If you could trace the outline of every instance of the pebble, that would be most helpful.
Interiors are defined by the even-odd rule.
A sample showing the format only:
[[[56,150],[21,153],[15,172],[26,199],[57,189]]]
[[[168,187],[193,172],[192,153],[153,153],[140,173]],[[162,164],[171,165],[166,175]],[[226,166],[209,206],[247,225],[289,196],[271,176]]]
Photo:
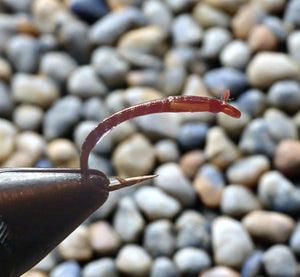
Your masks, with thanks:
[[[270,276],[277,276],[294,277],[298,276],[298,268],[297,261],[293,253],[290,248],[289,248],[285,245],[278,244],[269,248],[264,254],[263,260],[266,273]]]
[[[88,261],[92,256],[92,249],[90,245],[89,238],[89,232],[88,227],[81,225],[66,238],[58,247],[59,253],[61,257],[67,260],[84,261]],[[76,275],[70,275],[70,277],[73,276],[78,276]],[[58,275],[61,276],[68,276],[66,275]]]
[[[193,186],[204,204],[209,207],[214,208],[219,207],[223,191],[225,185],[225,181],[221,171],[213,165],[209,164],[204,164],[194,178]]]
[[[237,160],[238,160],[241,154],[239,150],[233,142],[229,139],[221,127],[211,127],[207,135],[207,139],[204,151],[206,158],[214,165],[221,169],[224,169]]]
[[[143,245],[146,251],[154,258],[161,256],[171,257],[174,251],[175,247],[175,237],[173,229],[173,225],[171,221],[164,219],[158,220],[148,224],[145,230],[143,242]]]
[[[4,81],[6,81],[10,80],[10,79],[12,75],[12,68],[9,62],[5,59],[4,58],[0,58],[0,79]]]
[[[279,42],[279,45],[285,43],[289,33],[288,28],[289,27],[285,25],[281,19],[275,16],[266,16],[262,22],[262,24],[268,27],[276,37],[278,42]]]
[[[217,27],[228,28],[230,25],[230,17],[227,13],[213,7],[213,6],[209,5],[204,2],[200,2],[195,5],[195,6],[193,10],[193,16],[200,26],[201,26],[206,29],[206,28]]]
[[[295,27],[298,28],[300,27],[300,19],[298,15],[299,15],[300,7],[299,1],[295,0],[292,0],[288,2],[285,9],[283,17],[284,22],[291,24]]]
[[[31,270],[27,272],[20,276],[23,277],[46,277],[48,276],[44,273],[39,271]]]
[[[131,87],[133,88],[128,88],[124,93],[124,100],[131,106],[139,103],[157,99],[162,98],[162,93],[159,91],[155,89],[148,87]]]
[[[6,117],[10,116],[14,109],[14,105],[13,100],[11,96],[11,92],[9,91],[8,87],[4,82],[0,81],[0,113],[1,117]]]
[[[160,86],[165,95],[169,96],[172,95],[178,95],[182,90],[185,82],[186,76],[186,70],[182,67],[171,67],[173,68],[168,68],[163,71],[161,75],[161,81]]]
[[[45,74],[52,78],[58,85],[64,84],[67,80],[71,73],[76,69],[77,65],[76,61],[68,54],[63,52],[50,52],[45,54],[41,57],[40,66],[40,72]]]
[[[78,97],[69,95],[59,99],[45,114],[43,124],[43,134],[47,140],[51,140],[59,137],[64,136],[70,133],[72,129],[79,120],[81,115],[81,110],[82,102]]]
[[[280,172],[276,171],[271,171],[264,174],[261,178],[259,182],[258,189],[258,195],[263,204],[268,208],[279,212],[290,213],[298,213],[300,210],[300,192],[298,188],[289,180],[283,176]]]
[[[55,167],[70,168],[78,168],[79,166],[79,154],[77,149],[73,142],[67,139],[55,139],[50,142],[47,147],[47,156],[54,165]]]
[[[15,70],[19,72],[30,73],[35,73],[37,69],[39,61],[40,55],[40,51],[39,47],[38,40],[28,35],[21,34],[13,36],[7,43],[6,48],[6,54],[8,58]]]
[[[269,13],[279,13],[283,11],[286,3],[286,0],[279,0],[271,1],[271,2],[267,0],[253,0],[255,1],[251,1],[256,4],[254,5],[259,5],[261,8],[265,10]]]
[[[168,258],[161,256],[163,257],[158,257],[158,258],[154,260],[150,273],[150,277],[179,277],[180,275],[179,271],[174,262]]]
[[[215,69],[208,72],[204,75],[204,82],[207,87],[216,94],[219,93],[225,89],[229,89],[232,97],[236,97],[240,95],[243,91],[247,89],[248,85],[247,76],[241,71],[237,69],[231,68],[218,68],[220,69]]]
[[[119,277],[115,263],[113,259],[109,258],[100,258],[102,259],[95,260],[91,262],[90,262],[83,267],[82,273],[82,277]]]
[[[300,224],[299,219],[297,223],[297,224],[292,233],[289,242],[289,244],[294,253],[298,256],[300,253]]]
[[[113,154],[112,162],[116,170],[118,175],[124,177],[135,176],[139,176],[143,175],[148,174],[153,170],[155,163],[155,154],[153,146],[145,136],[141,134],[135,134],[128,139],[124,141],[118,145]]]
[[[104,103],[100,98],[95,96],[90,98],[83,103],[82,110],[82,115],[86,120],[91,121],[95,121],[100,122],[106,118],[109,117],[110,113],[110,112]]]
[[[49,277],[80,277],[81,275],[81,271],[80,266],[77,262],[73,261],[67,261],[65,262],[60,264],[53,269],[50,274]]]
[[[268,91],[268,97],[267,95],[268,102],[271,106],[275,107],[283,111],[285,111],[289,113],[293,113],[297,112],[300,108],[300,86],[298,82],[296,81],[289,80],[287,81],[279,81],[273,84]]]
[[[104,221],[98,221],[94,223],[92,223],[89,227],[89,238],[90,244],[94,252],[99,255],[103,256],[107,256],[115,254],[121,246],[121,239],[117,232],[114,229],[108,222]]]
[[[250,48],[253,52],[268,51],[275,51],[278,47],[278,41],[276,36],[272,31],[271,29],[264,25],[257,25],[252,28],[252,29],[248,37],[248,44]]]
[[[289,54],[297,61],[299,62],[300,60],[299,47],[300,49],[300,31],[293,31],[288,37],[287,42],[287,46]]]
[[[13,121],[14,123],[19,129],[24,130],[33,130],[31,131],[37,130],[41,127],[43,119],[44,114],[43,110],[39,107],[34,105],[22,104],[21,104],[14,109],[13,116]]]
[[[225,28],[217,27],[213,27],[204,32],[203,37],[202,46],[200,50],[200,53],[202,57],[209,59],[214,59],[218,58],[219,55],[225,45],[229,43],[232,39],[231,33],[226,29]]]
[[[158,0],[152,0],[144,2],[142,8],[143,12],[147,18],[149,25],[157,25],[167,32],[171,29],[171,25],[172,23],[173,17],[172,13],[166,3],[163,2]]]
[[[184,124],[183,124],[181,128],[178,136],[178,140],[181,147],[184,151],[200,148],[203,148],[208,130],[209,130],[209,126],[205,123],[199,122],[188,122]]]
[[[261,272],[262,274],[263,256],[263,252],[259,250],[255,250],[251,255],[249,255],[244,264],[241,270],[241,275],[244,277],[255,277],[260,275]]]
[[[274,167],[285,175],[293,177],[297,177],[300,176],[299,174],[300,162],[300,142],[297,140],[285,139],[287,140],[282,140],[277,146],[274,158]]]
[[[200,273],[207,269],[211,266],[212,262],[210,257],[204,250],[192,247],[187,247],[182,249],[181,249],[175,253],[174,258],[173,258],[175,263],[179,269],[180,273],[184,276],[196,276]]]
[[[46,272],[49,272],[55,267],[56,263],[56,258],[54,254],[54,252],[51,252],[46,256],[37,264],[33,267],[33,270],[38,270]]]
[[[216,219],[213,223],[212,228],[212,240],[213,244],[214,258],[216,265],[222,265],[232,267],[241,268],[241,267],[248,256],[254,250],[254,246],[252,241],[249,235],[240,222],[231,218],[225,216],[221,216]]]
[[[101,45],[111,45],[118,41],[122,34],[126,33],[130,29],[136,27],[140,27],[146,24],[146,17],[139,9],[132,7],[129,8],[125,8],[120,12],[111,12],[101,18],[92,25],[89,32],[89,40],[92,44]]]
[[[0,161],[2,162],[6,160],[13,152],[15,147],[17,130],[16,129],[12,123],[5,119],[0,119],[0,138],[1,136],[0,145]]]
[[[187,10],[193,6],[193,5],[197,3],[197,0],[166,0],[167,5],[172,9],[173,13],[178,13],[183,12]]]
[[[49,77],[45,76],[33,75],[22,73],[17,73],[13,76],[11,85],[12,95],[15,101],[24,103],[36,105],[44,109],[48,108],[58,99],[60,95],[60,91],[56,84]]]
[[[214,7],[229,13],[233,13],[237,11],[241,6],[247,2],[247,0],[229,0],[221,2],[217,0],[205,0],[206,3]]]
[[[25,0],[21,2],[16,0],[17,1],[4,0],[3,3],[4,5],[13,11],[17,13],[18,12],[29,12],[32,0]]]
[[[220,54],[220,60],[223,66],[226,67],[230,67],[238,69],[245,69],[250,60],[251,56],[251,50],[248,44],[245,42],[241,40],[233,40],[233,41],[229,43],[225,46]]]
[[[110,134],[111,138],[114,143],[119,143],[127,139],[131,136],[137,131],[136,127],[132,122],[128,121],[127,121],[117,126],[112,130]]]
[[[108,159],[101,156],[97,154],[92,152],[90,154],[88,162],[89,168],[91,168],[102,171],[105,175],[110,176],[114,175],[113,174],[113,171],[111,163]]]
[[[223,192],[220,206],[222,213],[234,217],[239,217],[248,213],[252,211],[261,209],[262,207],[258,198],[251,190],[247,188],[240,185],[229,185],[224,188]]]
[[[267,98],[265,94],[260,90],[256,89],[249,89],[242,94],[237,101],[237,103],[240,109],[245,111],[247,114],[253,118],[257,117],[261,117],[267,106]]]
[[[202,150],[192,150],[182,155],[179,162],[179,165],[182,171],[186,177],[190,179],[194,179],[195,176],[200,167],[204,164],[206,160],[204,154]]]
[[[106,46],[102,46],[94,50],[91,58],[91,62],[97,74],[100,76],[107,86],[117,86],[122,85],[125,81],[126,74],[129,68],[128,64],[114,48]]]
[[[126,81],[130,87],[150,87],[157,88],[159,87],[159,83],[160,73],[156,71],[158,70],[152,69],[144,69],[140,70],[133,70],[128,72],[126,77]]]
[[[174,141],[169,139],[164,139],[166,140],[159,140],[155,145],[155,150],[156,156],[160,163],[165,163],[174,162],[178,161],[178,160],[180,156],[179,150],[177,145]]]
[[[154,179],[154,185],[161,189],[176,199],[184,206],[189,206],[193,205],[196,199],[196,195],[189,180],[185,177],[180,167],[175,163],[167,163],[162,165],[161,165],[155,170],[154,174],[158,174],[158,177]]]
[[[230,166],[226,172],[226,176],[230,183],[243,185],[249,187],[254,187],[257,185],[260,178],[263,174],[269,171],[271,166],[268,158],[263,155],[251,155],[253,156],[243,158],[239,160]]]
[[[152,260],[149,254],[141,247],[137,245],[129,244],[128,244],[121,249],[116,258],[116,265],[119,271],[124,274],[128,276],[137,277],[143,277],[148,275],[152,264]]]
[[[262,52],[257,54],[256,54],[249,64],[247,68],[247,74],[249,81],[251,85],[257,88],[268,89],[274,82],[284,79],[292,79],[296,78],[299,74],[299,70],[295,61],[294,61],[287,55],[282,53]]]
[[[114,215],[113,224],[114,228],[119,235],[123,242],[128,243],[133,243],[137,242],[141,235],[145,227],[145,221],[143,217],[137,208],[133,200],[129,197],[124,197],[119,201],[117,210]]]
[[[203,36],[203,32],[201,28],[194,19],[190,15],[186,14],[181,14],[174,19],[172,26],[172,31],[173,43],[176,45],[192,45],[199,44],[201,41]]]
[[[67,83],[68,93],[78,96],[82,98],[89,98],[95,96],[104,96],[107,92],[107,88],[104,82],[98,77],[94,68],[88,65],[87,65],[76,68],[71,74],[68,79]]]
[[[236,271],[231,268],[224,266],[217,266],[203,272],[199,277],[220,277],[218,276],[227,277],[240,277],[241,275]]]
[[[274,243],[283,243],[287,241],[295,227],[295,221],[289,216],[281,213],[269,211],[264,211],[253,211],[248,214],[244,217],[242,221],[243,225],[247,230],[252,237],[259,239],[263,241],[266,241]]]
[[[149,220],[168,219],[172,219],[178,214],[181,209],[181,205],[177,200],[165,193],[161,189],[154,187],[144,186],[136,191],[134,196],[137,204],[139,208],[146,215]]]

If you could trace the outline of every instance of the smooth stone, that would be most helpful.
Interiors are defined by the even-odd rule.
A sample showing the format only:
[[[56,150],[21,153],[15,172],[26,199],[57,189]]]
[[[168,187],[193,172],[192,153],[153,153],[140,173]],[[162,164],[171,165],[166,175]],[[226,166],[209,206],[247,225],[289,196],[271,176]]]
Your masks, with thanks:
[[[0,79],[6,81],[10,80],[10,79],[12,75],[12,68],[10,64],[6,59],[2,58],[0,58]]]
[[[229,43],[232,39],[232,35],[231,34],[227,29],[219,27],[213,27],[204,32],[202,44],[200,51],[201,56],[208,59],[214,59],[218,58],[219,55],[225,45]]]
[[[42,54],[49,52],[55,51],[58,50],[59,46],[58,45],[58,41],[57,37],[50,33],[45,33],[47,34],[41,34],[39,38],[39,45]]]
[[[52,168],[54,167],[52,163],[49,159],[41,159],[39,160],[38,160],[34,166],[34,167],[41,168]]]
[[[51,140],[69,134],[75,125],[79,121],[81,114],[82,101],[78,97],[69,95],[59,99],[51,108],[47,110],[44,117],[43,128],[43,134],[47,140]]]
[[[107,0],[107,2],[112,11],[117,11],[125,9],[123,8],[132,7],[141,6],[141,5],[143,2],[143,0]]]
[[[114,259],[108,258],[102,258],[100,259],[91,261],[84,266],[82,270],[82,277],[119,277],[115,263]]]
[[[186,67],[190,66],[194,59],[196,59],[198,54],[195,48],[188,46],[177,46],[177,47],[169,49],[166,53],[164,59],[164,63],[167,68]]]
[[[115,254],[121,246],[121,239],[117,232],[114,229],[108,222],[104,221],[98,221],[94,223],[92,223],[89,227],[89,238],[90,244],[94,252],[102,256],[107,256]]]
[[[131,87],[150,87],[157,88],[159,87],[159,83],[160,73],[156,71],[158,70],[152,69],[143,69],[139,70],[133,70],[129,72],[128,73],[126,77],[127,84]]]
[[[204,96],[208,97],[211,96],[211,95],[206,87],[202,78],[196,74],[189,74],[191,75],[187,76],[186,83],[184,87],[184,91],[183,91],[182,95],[199,96]],[[198,113],[197,116],[199,116]]]
[[[177,200],[165,193],[161,189],[154,187],[144,186],[136,191],[135,195],[134,195],[136,203],[140,210],[146,215],[149,220],[168,219],[172,219],[178,214],[181,209],[181,205]]]
[[[248,40],[248,44],[250,48],[253,52],[268,51],[275,51],[278,47],[278,41],[276,36],[272,31],[271,29],[264,25],[257,25],[252,28],[252,29],[249,35]]]
[[[228,169],[226,173],[226,176],[230,183],[243,185],[249,187],[254,187],[257,185],[260,178],[263,174],[270,170],[271,165],[267,157],[263,155],[251,155],[253,156],[243,158],[232,164]]]
[[[182,249],[181,249],[176,252],[173,258],[175,263],[179,269],[180,273],[184,276],[197,276],[197,275],[210,267],[212,263],[210,256],[204,250],[193,247],[187,247]]]
[[[122,273],[128,276],[128,275],[134,277],[143,277],[148,275],[152,264],[152,260],[149,254],[141,247],[137,245],[129,244],[125,246],[119,251],[119,252],[116,258],[116,265],[118,270]]]
[[[267,11],[269,13],[279,13],[283,11],[285,7],[286,3],[286,0],[274,0],[270,2],[271,1],[265,0],[255,0],[251,2],[256,3],[254,4],[258,5],[263,9]]]
[[[89,36],[89,40],[92,44],[101,45],[111,45],[115,43],[120,38],[122,34],[126,33],[129,29],[134,28],[140,27],[146,24],[146,20],[145,16],[139,9],[132,7],[123,9],[121,12],[111,12],[101,18],[92,25],[90,29]]]
[[[241,6],[247,2],[247,0],[226,0],[221,2],[217,0],[205,0],[206,3],[214,7],[229,13],[235,13]]]
[[[149,25],[157,25],[159,26],[166,31],[170,30],[173,18],[173,15],[166,3],[163,2],[158,0],[151,0],[143,3],[142,9],[148,21]]]
[[[51,162],[56,166],[54,167],[73,168],[78,168],[79,166],[79,154],[77,149],[73,142],[67,139],[54,139],[48,144],[47,149],[47,156]]]
[[[199,171],[196,175],[193,184],[193,186],[198,194],[203,203],[208,207],[213,208],[219,207],[221,201],[223,190],[225,185],[225,181],[221,171],[218,168],[211,164],[206,164],[201,167]]]
[[[199,277],[220,277],[218,276],[227,277],[240,277],[241,275],[236,271],[229,267],[223,266],[216,266],[212,268],[203,272]]]
[[[148,139],[143,135],[139,134],[135,134],[128,139],[119,144],[113,153],[112,162],[118,175],[123,177],[136,176],[140,176],[148,174],[153,170],[155,162],[155,154],[154,149],[152,145]]]
[[[176,199],[184,206],[189,206],[193,205],[196,199],[196,195],[189,180],[185,177],[181,169],[178,164],[174,163],[168,163],[161,165],[155,170],[154,174],[158,174],[158,177],[154,179],[154,185],[161,189]]]
[[[258,189],[258,195],[264,206],[271,209],[275,211],[287,213],[298,213],[300,210],[300,190],[289,180],[283,176],[280,172],[276,171],[271,171],[264,174],[261,178],[259,182]]]
[[[143,246],[152,257],[155,258],[160,256],[164,256],[171,257],[174,251],[175,247],[175,236],[172,222],[168,220],[162,219],[163,220],[158,220],[148,224],[145,230],[143,242]]]
[[[300,163],[300,142],[297,140],[285,139],[287,140],[282,140],[277,146],[274,158],[274,167],[285,175],[293,177],[298,177],[300,172],[299,173]]]
[[[297,256],[300,254],[300,224],[299,220],[298,220],[297,224],[292,233],[289,241],[289,245],[293,251]]]
[[[8,87],[4,82],[0,81],[0,116],[3,117],[9,117],[14,110],[14,104],[13,100],[11,96],[11,92],[10,92]]]
[[[287,247],[289,246],[278,244],[269,248],[264,254],[263,260],[264,266],[266,273],[270,276],[277,276],[294,277],[298,276],[298,267],[296,258],[291,250],[291,249]]]
[[[274,82],[284,79],[292,79],[296,78],[299,74],[299,70],[295,61],[292,60],[288,55],[281,53],[264,52],[260,52],[254,56],[248,65],[247,69],[247,73],[248,79],[251,85],[257,88],[268,89]]]
[[[293,58],[299,62],[300,62],[300,56],[299,52],[300,46],[300,31],[294,31],[288,36],[287,41],[287,46],[288,52]]]
[[[86,120],[88,121],[83,121],[76,125],[76,127],[74,131],[74,137],[75,143],[79,149],[89,133],[98,125],[98,121],[92,121]],[[106,155],[110,153],[113,145],[112,140],[110,136],[105,136],[101,139],[101,143],[96,144],[92,151],[100,155]]]
[[[46,256],[37,264],[33,267],[33,270],[39,270],[45,272],[50,272],[55,266],[57,261],[53,251]]]
[[[107,92],[107,88],[104,82],[98,77],[94,68],[90,66],[86,65],[84,66],[79,67],[72,72],[68,79],[67,85],[68,91],[71,94],[84,98],[89,98],[95,96],[104,96]]]
[[[179,165],[184,175],[190,179],[194,179],[194,178],[196,174],[199,169],[206,161],[204,154],[202,150],[192,150],[182,155],[179,161]]]
[[[35,73],[38,67],[39,60],[40,56],[40,52],[39,45],[37,39],[27,35],[20,34],[12,37],[7,43],[6,50],[6,54],[12,65],[17,72],[31,73]]]
[[[149,87],[132,87],[132,88],[125,89],[127,90],[122,94],[124,94],[123,96],[126,103],[131,106],[139,103],[149,101],[158,99],[163,97],[162,93],[156,89]]]
[[[150,277],[179,277],[180,275],[179,271],[177,267],[173,261],[166,257],[161,256],[163,257],[158,257],[158,258],[154,260],[150,273]]]
[[[91,259],[93,254],[89,239],[89,232],[88,227],[81,225],[74,231],[62,242],[60,244],[58,247],[59,253],[61,257],[67,260],[83,261],[87,261]],[[63,276],[67,276],[65,275],[60,275]],[[76,275],[71,275],[74,276]]]
[[[261,209],[262,207],[258,198],[249,188],[244,187],[241,185],[229,185],[224,188],[223,192],[220,206],[222,213],[234,217],[239,217],[248,213],[252,211]]]
[[[262,24],[268,27],[276,37],[279,43],[279,45],[283,43],[285,43],[289,33],[289,27],[285,24],[284,23],[281,18],[279,18],[276,16],[272,16],[268,15],[270,16],[266,16],[262,22]]]
[[[22,12],[26,13],[30,12],[30,10],[33,0],[26,0],[22,1],[14,0],[4,0],[3,3],[5,6],[11,10],[16,13],[22,13]]]
[[[209,130],[207,135],[207,139],[204,151],[206,158],[214,165],[220,168],[220,169],[224,169],[237,160],[238,160],[241,154],[240,151],[233,142],[229,139],[221,127],[214,127]]]
[[[123,84],[125,81],[126,74],[129,69],[129,65],[121,56],[116,49],[111,47],[106,46],[102,46],[97,48],[93,51],[91,59],[92,65],[97,73],[108,86],[117,86]]]
[[[114,228],[119,235],[123,242],[128,243],[132,243],[137,242],[141,235],[145,227],[145,221],[143,217],[136,206],[133,200],[129,197],[124,197],[119,201],[117,210],[115,212],[113,219],[113,224]]]
[[[245,42],[241,40],[234,40],[225,46],[220,54],[220,60],[223,66],[226,67],[230,67],[238,69],[245,69],[250,60],[251,56],[251,50],[248,44]]]
[[[89,168],[95,169],[101,171],[106,175],[108,176],[112,176],[113,174],[113,170],[111,162],[106,158],[103,157],[93,152],[90,154],[88,162]]]
[[[180,152],[178,146],[173,140],[167,139],[161,139],[163,140],[159,140],[155,145],[155,150],[156,156],[160,163],[165,163],[176,162],[178,161],[180,156]]]
[[[117,112],[128,107],[128,104],[125,98],[124,94],[125,90],[121,89],[115,89],[117,90],[113,90],[110,94],[108,94],[105,99],[105,104],[109,110],[113,113]]]
[[[49,277],[80,277],[81,275],[81,270],[80,266],[77,262],[73,261],[67,261],[65,262],[60,264],[53,269],[50,274]]]
[[[0,161],[2,162],[6,160],[13,152],[15,148],[16,140],[17,129],[15,127],[11,122],[5,119],[0,119],[0,138],[1,136],[0,145]]]
[[[197,0],[166,0],[167,5],[170,7],[174,14],[175,13],[180,13],[185,11],[192,7],[193,5],[197,3]]]
[[[289,216],[281,213],[269,211],[265,211],[259,210],[261,211],[253,211],[248,214],[243,218],[242,223],[243,225],[252,237],[259,239],[263,241],[267,241],[273,243],[283,243],[287,241],[295,227],[295,221]]]
[[[190,224],[193,225],[200,225],[204,226],[207,224],[207,220],[204,215],[202,215],[199,211],[193,210],[184,210],[176,220],[175,223],[175,227],[176,231],[179,231],[183,229],[188,225]]]
[[[222,265],[232,267],[241,268],[241,267],[248,256],[254,250],[254,246],[252,241],[249,235],[240,222],[231,218],[224,216],[216,218],[212,225],[212,239],[215,263],[218,265]]]
[[[2,167],[12,167],[16,168],[21,167],[33,167],[36,161],[25,152],[16,150],[16,151],[13,152],[6,161],[1,164]]]
[[[172,33],[173,41],[175,45],[193,45],[198,44],[202,41],[203,32],[200,25],[198,25],[196,21],[188,14],[182,14],[178,16],[173,20],[172,29]]]
[[[297,112],[300,108],[300,86],[298,82],[290,80],[292,81],[287,80],[289,81],[279,81],[273,84],[268,91],[267,100],[268,98],[268,103],[272,106],[289,113],[293,113]]]
[[[111,131],[110,135],[112,139],[115,144],[119,143],[127,139],[133,135],[137,132],[137,129],[133,122],[127,121],[126,121],[121,124],[117,126]]]
[[[77,65],[76,61],[68,54],[63,52],[57,52],[59,51],[55,52],[50,52],[43,55],[40,62],[40,72],[45,74],[49,76],[54,80],[60,85],[65,83],[72,72],[76,69]]]
[[[299,1],[295,0],[292,0],[288,2],[285,8],[284,14],[283,17],[283,21],[287,23],[292,24],[295,28],[300,27],[300,19],[298,15],[299,15],[300,7]]]
[[[198,122],[187,122],[181,126],[180,131],[178,137],[179,144],[184,151],[196,149],[201,148],[203,148],[209,128],[209,127],[206,123]]]
[[[237,69],[231,68],[219,68],[207,72],[204,76],[204,82],[207,87],[211,90],[216,92],[220,92],[225,88],[230,90],[231,94],[232,97],[236,97],[240,95],[242,92],[246,90],[248,86],[248,82],[247,77],[243,72]]]
[[[193,10],[193,16],[200,26],[201,26],[206,29],[207,28],[217,27],[228,28],[230,25],[230,17],[227,13],[213,7],[203,2],[198,2],[195,6]]]
[[[98,97],[91,97],[83,103],[82,110],[82,116],[87,120],[100,122],[106,118],[110,116],[110,112],[103,101]]]
[[[165,95],[169,96],[171,95],[175,95],[179,94],[182,90],[185,82],[187,73],[186,72],[185,68],[181,67],[169,67],[171,68],[166,68],[162,73],[160,77],[161,78],[160,85],[161,90],[163,91]]]
[[[13,78],[11,85],[12,95],[15,101],[30,104],[36,105],[42,108],[48,108],[58,99],[60,95],[60,91],[58,87],[55,82],[46,76],[31,75],[23,73],[16,73]]]
[[[43,110],[39,107],[34,105],[22,104],[21,104],[14,109],[13,116],[13,121],[16,126],[22,130],[36,130],[40,128],[42,124],[44,114]]]
[[[262,274],[263,256],[263,252],[259,250],[255,250],[251,255],[249,255],[244,264],[241,270],[241,275],[244,277],[255,277],[260,275],[261,272]]]
[[[237,103],[240,109],[243,110],[249,115],[253,118],[257,117],[261,117],[267,106],[267,99],[266,95],[262,91],[255,89],[250,89],[246,91],[238,98]]]

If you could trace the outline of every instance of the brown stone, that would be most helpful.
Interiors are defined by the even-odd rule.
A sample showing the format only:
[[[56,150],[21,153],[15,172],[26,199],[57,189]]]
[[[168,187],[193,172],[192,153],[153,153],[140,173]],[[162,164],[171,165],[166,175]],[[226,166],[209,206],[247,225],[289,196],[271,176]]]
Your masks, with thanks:
[[[180,160],[179,164],[183,172],[188,178],[193,179],[197,172],[200,167],[205,163],[205,159],[203,151],[199,150],[192,150],[194,151],[190,151],[183,155],[181,159]]]
[[[217,266],[215,267],[208,270],[207,270],[198,276],[201,277],[235,277],[239,277],[241,276],[238,272],[234,270],[229,267],[223,266]]]
[[[267,26],[261,25],[256,25],[251,31],[248,38],[248,43],[253,52],[264,51],[273,51],[277,49],[278,45],[278,41],[275,35]]]

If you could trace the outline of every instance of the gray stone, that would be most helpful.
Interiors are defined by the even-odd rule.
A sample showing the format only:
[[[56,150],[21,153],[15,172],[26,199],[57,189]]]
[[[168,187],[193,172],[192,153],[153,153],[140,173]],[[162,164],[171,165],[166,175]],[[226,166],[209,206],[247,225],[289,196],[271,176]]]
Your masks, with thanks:
[[[300,19],[299,17],[300,5],[298,0],[292,0],[288,2],[285,9],[283,20],[288,23],[294,25],[295,28],[300,27]]]
[[[108,109],[102,100],[98,97],[92,97],[90,98],[84,102],[82,109],[82,113],[83,117],[87,120],[96,121],[99,123],[110,115],[110,113]]]
[[[179,160],[180,155],[179,150],[177,145],[173,140],[167,139],[162,139],[164,140],[159,140],[155,145],[155,149],[156,155],[160,163],[162,163],[175,162]]]
[[[176,13],[182,12],[191,7],[196,3],[197,3],[197,0],[166,0],[167,5],[169,5],[173,12]]]
[[[300,31],[293,31],[289,36],[287,40],[287,44],[288,50],[290,54],[295,60],[300,61],[300,50],[299,52],[300,46]]]
[[[60,264],[52,270],[49,276],[52,277],[80,277],[81,275],[81,271],[80,266],[77,262],[73,261],[68,261]]]
[[[162,72],[160,82],[160,87],[164,94],[168,96],[171,95],[176,95],[180,93],[182,91],[187,75],[185,68],[181,67],[177,66],[179,67],[173,67],[167,68]]]
[[[180,275],[179,271],[178,269],[173,261],[166,257],[158,257],[158,258],[154,260],[151,270],[150,275],[150,277],[179,277]]]
[[[13,120],[16,125],[17,126],[22,130],[35,130],[39,129],[42,124],[44,114],[43,110],[39,107],[33,105],[29,105],[24,104],[20,105],[14,110],[13,115]]]
[[[298,221],[296,227],[294,229],[292,234],[290,238],[289,244],[294,253],[298,256],[300,253],[300,221]]]
[[[47,272],[49,272],[55,267],[56,263],[56,258],[54,254],[54,252],[50,252],[49,254],[42,259],[39,263],[35,265],[33,269],[42,271]]]
[[[92,261],[87,264],[83,267],[82,273],[82,277],[119,277],[115,263],[113,259],[109,258],[103,258],[101,259]]]

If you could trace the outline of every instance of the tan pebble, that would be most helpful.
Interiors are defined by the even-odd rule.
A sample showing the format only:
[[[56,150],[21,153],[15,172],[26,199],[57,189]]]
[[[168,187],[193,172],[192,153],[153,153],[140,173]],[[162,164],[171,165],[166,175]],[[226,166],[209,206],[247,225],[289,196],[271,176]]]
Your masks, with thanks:
[[[12,69],[9,63],[4,58],[0,58],[0,79],[6,81],[10,80],[12,73]]]
[[[94,223],[89,226],[89,234],[91,245],[93,249],[97,254],[102,255],[110,255],[115,254],[120,247],[121,245],[121,241],[120,237],[117,233],[112,227],[111,225],[104,221],[100,221]]]
[[[2,163],[6,159],[11,155],[15,148],[15,143],[16,139],[15,137],[17,132],[15,127],[9,121],[4,119],[0,119],[0,160]]]
[[[253,3],[259,7],[265,10],[269,13],[279,13],[283,11],[285,7],[287,0],[271,0],[273,1],[267,0],[251,0],[252,2]]]
[[[248,38],[248,43],[250,47],[251,50],[255,52],[264,51],[274,51],[277,49],[278,45],[278,41],[275,35],[267,26],[261,25],[256,25],[251,31]]]
[[[300,176],[300,141],[298,140],[287,139],[280,142],[277,147],[276,150],[274,158],[274,162],[275,168],[276,168],[284,174],[289,176],[298,177]]]
[[[21,277],[47,277],[47,274],[43,273],[44,272],[33,270],[31,270],[27,272],[20,276]]]
[[[186,176],[191,179],[195,176],[198,170],[205,162],[206,161],[204,155],[203,151],[199,150],[195,150],[185,153],[181,158],[179,164],[182,170],[185,175]]]
[[[16,151],[0,166],[5,167],[32,167],[35,165],[36,161],[28,152],[20,151]]]
[[[56,139],[49,143],[47,147],[47,151],[48,157],[53,163],[56,167],[74,168],[78,168],[79,166],[79,154],[77,149],[73,142],[69,140],[65,139]]]
[[[86,261],[88,261],[92,256],[92,249],[89,240],[89,234],[88,227],[80,225],[73,233],[72,233],[59,245],[58,249],[61,256],[63,258],[67,260]]]
[[[247,215],[243,218],[242,223],[247,230],[251,236],[264,241],[268,241],[274,243],[283,243],[287,241],[295,227],[295,223],[294,219],[287,215],[280,213],[276,212],[264,211],[253,211]]]
[[[229,267],[223,266],[217,266],[215,267],[210,269],[206,271],[199,275],[199,277],[239,277],[241,276],[238,272],[233,269]]]
[[[234,13],[238,10],[240,6],[247,2],[247,0],[221,0],[223,1],[217,0],[205,0],[206,3],[214,7],[230,13]]]

